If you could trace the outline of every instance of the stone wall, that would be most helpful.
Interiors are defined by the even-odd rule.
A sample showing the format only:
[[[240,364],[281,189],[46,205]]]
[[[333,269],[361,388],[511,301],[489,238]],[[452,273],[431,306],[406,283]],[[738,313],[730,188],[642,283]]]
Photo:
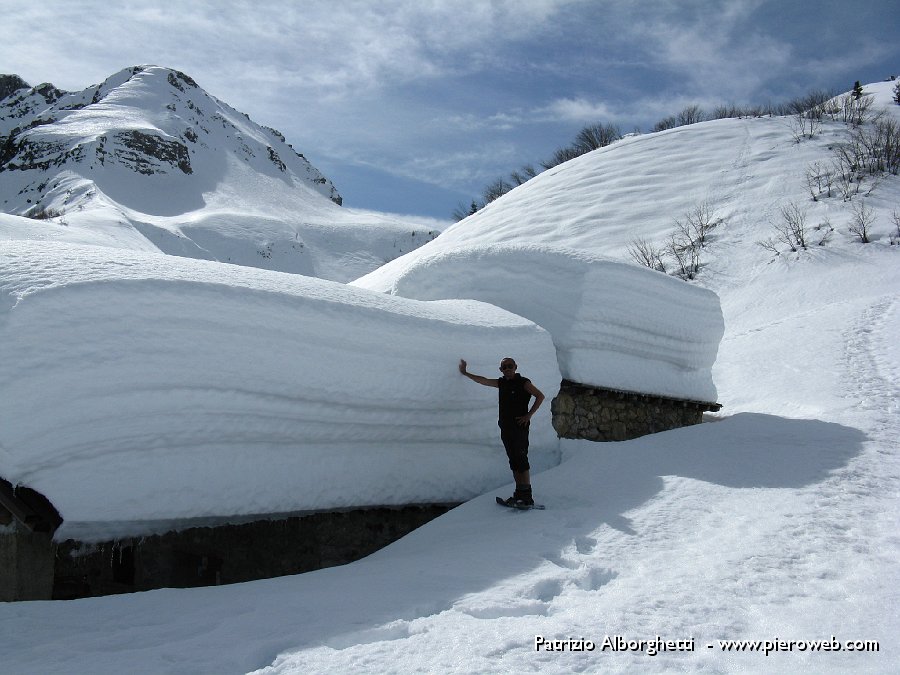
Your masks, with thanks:
[[[721,408],[720,404],[683,400],[607,389],[563,380],[559,393],[551,404],[554,429],[560,437],[598,441],[623,441],[662,431],[700,423],[704,411],[716,411]]]
[[[180,588],[234,583],[300,573],[351,562],[367,556],[449,510],[455,505],[417,505],[413,506],[370,508],[289,516],[232,525],[224,524],[212,527],[193,527],[155,536],[129,538],[89,545],[70,540],[60,543],[57,548],[53,599],[68,599],[140,591],[166,587]]]

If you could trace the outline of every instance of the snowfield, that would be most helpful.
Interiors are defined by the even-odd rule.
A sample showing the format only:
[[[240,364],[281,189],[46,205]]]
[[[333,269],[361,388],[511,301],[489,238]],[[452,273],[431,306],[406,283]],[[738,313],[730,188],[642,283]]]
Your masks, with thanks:
[[[538,281],[549,275],[537,254],[560,248],[577,251],[563,269],[574,270],[583,256],[606,256],[622,262],[636,236],[661,244],[681,215],[704,201],[720,221],[704,250],[697,285],[718,295],[725,329],[711,373],[723,410],[704,424],[619,443],[560,440],[560,464],[533,474],[535,495],[546,511],[516,512],[493,504],[511,485],[491,489],[362,561],[306,574],[224,587],[158,591],[68,602],[14,603],[0,606],[4,667],[15,673],[229,673],[740,672],[895,673],[900,630],[900,346],[900,247],[891,212],[900,211],[900,178],[887,174],[845,202],[837,195],[812,201],[805,178],[812,162],[828,163],[832,147],[848,138],[846,125],[826,120],[817,136],[796,142],[788,118],[721,120],[628,139],[545,172],[368,278],[378,292],[278,275],[224,282],[226,265],[191,262],[189,269],[157,253],[114,273],[116,256],[91,253],[104,278],[90,282],[70,258],[88,255],[84,249],[3,242],[1,331],[20,357],[2,359],[4,388],[11,380],[32,406],[4,399],[4,424],[38,452],[43,397],[100,418],[100,403],[116,405],[103,427],[124,441],[131,430],[147,429],[148,417],[106,397],[90,366],[108,375],[106,359],[124,359],[133,373],[171,387],[177,375],[153,373],[153,358],[170,351],[210,388],[242,382],[291,397],[291,363],[315,365],[281,329],[310,336],[370,385],[399,386],[412,399],[423,389],[430,407],[432,382],[465,415],[484,415],[485,430],[451,431],[483,444],[484,470],[506,471],[504,453],[487,428],[493,397],[454,372],[457,357],[468,357],[473,371],[493,376],[497,356],[513,354],[529,377],[565,352],[529,316],[473,300],[424,302],[397,295],[440,295],[445,279],[467,292],[483,288],[499,301],[518,297],[477,261],[516,246]],[[809,249],[776,255],[755,243],[770,236],[782,207],[792,202],[801,208],[815,237]],[[259,397],[203,395],[260,417],[270,408],[275,418],[271,430],[292,432],[295,406]],[[204,372],[212,362],[204,350],[232,340],[269,367],[229,362],[241,378],[221,380]],[[0,471],[52,475],[71,455],[33,462],[3,440]],[[538,307],[543,317],[580,317],[581,285]],[[855,205],[873,209],[872,243],[862,244],[848,233]],[[439,484],[449,465],[436,453],[414,464],[416,479]],[[354,323],[368,334],[355,337],[303,325],[306,311],[337,328]],[[539,639],[592,641],[593,651],[535,649]],[[191,398],[178,388],[173,403],[160,402],[158,410],[181,420]],[[864,87],[893,116],[890,82]],[[166,470],[132,453],[116,471]],[[369,466],[343,467],[356,486],[369,485]],[[59,370],[81,394],[60,393],[48,366]],[[159,322],[176,318],[190,330],[166,336]],[[133,335],[148,362],[130,354],[122,336]],[[412,350],[406,329],[427,337],[421,351]],[[61,424],[46,436],[65,449]],[[657,638],[689,649],[656,650]],[[748,640],[741,649],[721,644],[729,640]],[[258,324],[275,344],[252,334]],[[100,340],[96,354],[82,337]],[[300,472],[283,480],[304,484]],[[220,417],[206,428],[215,437]],[[497,343],[481,340],[496,330]]]

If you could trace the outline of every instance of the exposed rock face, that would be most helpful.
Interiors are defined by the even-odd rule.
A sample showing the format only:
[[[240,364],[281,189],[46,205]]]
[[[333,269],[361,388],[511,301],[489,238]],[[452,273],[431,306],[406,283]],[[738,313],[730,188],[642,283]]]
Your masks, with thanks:
[[[167,164],[173,168],[179,169],[185,174],[192,174],[189,154],[186,146],[176,141],[168,141],[156,135],[134,130],[126,132],[122,132],[114,136],[112,144],[115,157],[119,162],[139,173],[150,175],[162,169],[162,165]]]
[[[17,75],[12,75],[0,74],[0,101],[2,101],[13,93],[21,89],[28,89],[30,86]]]

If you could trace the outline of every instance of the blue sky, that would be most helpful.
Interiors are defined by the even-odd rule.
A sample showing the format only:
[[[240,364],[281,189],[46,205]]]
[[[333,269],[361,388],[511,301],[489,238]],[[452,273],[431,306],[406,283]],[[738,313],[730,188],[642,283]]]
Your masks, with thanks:
[[[709,110],[721,103],[751,104],[783,101],[819,88],[848,91],[854,81],[873,82],[900,73],[900,4],[895,0],[642,0],[528,0],[230,1],[1,0],[0,73],[16,73],[33,85],[48,81],[65,90],[81,90],[130,65],[154,64],[183,70],[209,92],[247,114],[258,123],[279,129],[293,146],[334,181],[348,206],[448,218],[456,206],[478,196],[488,182],[528,163],[536,165],[569,142],[585,124],[614,123],[624,132],[650,129],[659,120],[695,103]]]

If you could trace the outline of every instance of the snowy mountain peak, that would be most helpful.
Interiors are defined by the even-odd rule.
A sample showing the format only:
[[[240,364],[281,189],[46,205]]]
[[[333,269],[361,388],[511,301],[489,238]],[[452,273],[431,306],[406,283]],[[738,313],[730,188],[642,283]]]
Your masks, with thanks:
[[[0,93],[7,93],[0,103],[0,172],[4,172],[4,212],[24,214],[43,208],[63,172],[70,171],[96,182],[102,191],[105,184],[116,183],[115,172],[134,173],[144,176],[201,174],[198,189],[220,176],[223,157],[235,157],[260,173],[277,176],[291,184],[308,187],[340,205],[341,198],[333,184],[288,144],[280,133],[261,126],[204,91],[191,77],[178,71],[156,66],[134,66],[123,70],[80,92],[62,92],[48,83],[31,89],[19,76],[4,76],[0,83]],[[133,205],[119,199],[126,207]]]
[[[289,144],[282,133],[261,124],[204,91],[190,75],[168,68],[143,65],[126,68],[79,92],[64,92],[49,84],[32,87],[17,75],[0,76],[0,227],[0,238],[55,240],[205,259],[344,281],[358,277],[436,237],[436,223],[424,223],[419,219],[360,211],[340,206],[343,200],[332,183]]]

